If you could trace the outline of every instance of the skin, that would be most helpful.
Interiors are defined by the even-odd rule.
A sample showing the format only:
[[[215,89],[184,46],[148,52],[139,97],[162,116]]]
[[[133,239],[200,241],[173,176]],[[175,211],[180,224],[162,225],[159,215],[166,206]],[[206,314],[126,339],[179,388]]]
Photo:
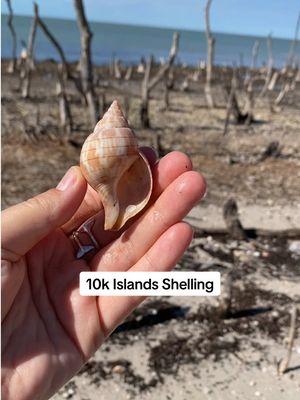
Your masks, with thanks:
[[[94,353],[109,335],[144,298],[138,297],[84,297],[79,295],[78,283],[80,271],[170,271],[187,248],[192,238],[192,230],[188,224],[181,222],[184,217],[205,193],[205,182],[201,175],[192,171],[191,161],[183,153],[171,152],[156,164],[153,150],[144,150],[153,169],[154,187],[150,204],[143,214],[130,223],[120,232],[108,232],[103,230],[103,209],[98,196],[86,183],[78,167],[71,167],[58,187],[2,212],[2,395],[6,400],[43,399],[48,398],[73,376]],[[70,233],[77,228],[90,216],[97,214],[93,232],[102,249],[87,260],[76,260],[73,244],[69,238]]]

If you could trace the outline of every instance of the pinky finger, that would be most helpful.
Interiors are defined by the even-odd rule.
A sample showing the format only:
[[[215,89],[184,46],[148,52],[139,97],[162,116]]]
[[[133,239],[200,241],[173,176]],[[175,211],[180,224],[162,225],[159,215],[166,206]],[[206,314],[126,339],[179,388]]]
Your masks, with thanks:
[[[151,272],[168,271],[172,270],[178,261],[182,256],[192,240],[193,234],[192,228],[187,223],[181,222],[170,227],[154,244],[148,251],[129,271],[133,272],[144,271]],[[111,333],[145,298],[140,296],[125,296],[115,297],[99,297],[98,302],[99,314],[102,328],[106,336]]]

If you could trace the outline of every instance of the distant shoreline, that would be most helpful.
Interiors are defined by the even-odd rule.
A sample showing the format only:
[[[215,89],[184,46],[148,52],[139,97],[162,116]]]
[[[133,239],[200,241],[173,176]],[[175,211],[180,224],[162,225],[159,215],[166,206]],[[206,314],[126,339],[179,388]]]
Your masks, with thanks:
[[[139,28],[147,28],[168,31],[172,31],[196,33],[204,34],[205,32],[204,30],[200,30],[184,28],[172,27],[166,27],[151,25],[147,25],[128,23],[123,23],[108,21],[97,21],[89,18],[89,23],[94,24],[102,24],[106,25],[126,27]],[[213,31],[213,34],[222,35],[235,36],[255,39],[264,40],[266,39],[266,36],[252,34],[248,34],[236,32],[231,32]],[[45,16],[41,15],[43,19],[48,20],[56,20],[72,22],[76,22],[76,20],[69,18],[53,17]],[[281,40],[292,41],[294,37],[285,37],[273,36],[273,40]],[[32,15],[27,15],[15,14],[15,18],[16,17],[32,18]],[[7,14],[1,12],[1,16],[7,17]]]
[[[93,33],[92,48],[93,59],[96,65],[108,64],[113,57],[127,65],[138,64],[142,56],[146,58],[153,54],[158,61],[167,59],[174,29],[109,23],[91,22],[91,29]],[[252,65],[252,52],[255,42],[259,42],[259,48],[256,66],[260,67],[268,63],[268,52],[266,38],[245,35],[225,34],[214,32],[215,42],[215,54],[214,61],[215,65],[226,66],[238,65],[247,66]],[[79,33],[76,21],[64,19],[44,18],[46,24],[63,48],[67,60],[72,61],[78,60],[80,56],[80,42]],[[177,30],[180,32],[179,49],[176,61],[193,67],[206,60],[207,52],[207,40],[204,32],[188,30]],[[39,60],[52,59],[59,61],[56,51],[48,40],[38,28],[35,45],[35,58]],[[276,67],[281,68],[286,64],[291,44],[291,40],[272,38],[272,56]],[[14,16],[14,24],[17,36],[17,53],[20,54],[22,48],[21,40],[26,43],[31,24],[31,17]],[[2,56],[8,59],[11,55],[11,35],[6,24],[6,16],[2,13]]]

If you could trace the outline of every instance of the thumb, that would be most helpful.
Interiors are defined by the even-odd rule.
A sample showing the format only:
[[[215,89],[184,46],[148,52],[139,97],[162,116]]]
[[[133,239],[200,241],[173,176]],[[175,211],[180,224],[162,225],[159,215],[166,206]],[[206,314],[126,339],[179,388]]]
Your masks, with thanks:
[[[13,262],[23,255],[42,239],[55,229],[67,222],[73,215],[82,202],[86,192],[86,182],[80,171],[79,167],[71,167],[67,172],[58,185],[56,189],[52,189],[15,206],[9,208],[2,213],[2,244],[3,258],[9,257]]]

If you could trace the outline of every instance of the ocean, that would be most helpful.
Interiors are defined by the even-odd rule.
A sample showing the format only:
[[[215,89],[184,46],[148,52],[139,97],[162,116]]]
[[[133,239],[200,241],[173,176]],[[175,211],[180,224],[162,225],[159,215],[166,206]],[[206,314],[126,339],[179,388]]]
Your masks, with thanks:
[[[146,57],[152,54],[158,59],[167,57],[171,43],[174,30],[148,27],[95,22],[91,22],[90,26],[93,33],[92,48],[93,62],[97,64],[109,63],[114,56],[126,64],[137,63],[142,56]],[[214,33],[216,41],[215,54],[215,63],[219,65],[249,65],[251,61],[251,53],[254,42],[258,40],[260,45],[257,62],[257,67],[267,63],[267,53],[266,38],[260,37],[238,35],[218,33]],[[59,41],[65,52],[68,61],[78,60],[80,52],[79,35],[76,21],[50,18],[43,18],[51,31]],[[178,30],[180,34],[179,53],[176,61],[190,65],[195,65],[206,58],[206,40],[204,32],[183,30]],[[39,60],[50,59],[59,60],[57,53],[42,32],[38,30],[35,47],[35,57]],[[273,38],[273,52],[274,64],[278,67],[285,65],[287,58],[291,41],[284,39]],[[32,17],[14,16],[14,23],[18,40],[18,54],[21,49],[21,40],[27,41]],[[11,37],[7,25],[7,15],[1,15],[2,29],[1,41],[2,45],[2,58],[7,58],[11,56]]]

